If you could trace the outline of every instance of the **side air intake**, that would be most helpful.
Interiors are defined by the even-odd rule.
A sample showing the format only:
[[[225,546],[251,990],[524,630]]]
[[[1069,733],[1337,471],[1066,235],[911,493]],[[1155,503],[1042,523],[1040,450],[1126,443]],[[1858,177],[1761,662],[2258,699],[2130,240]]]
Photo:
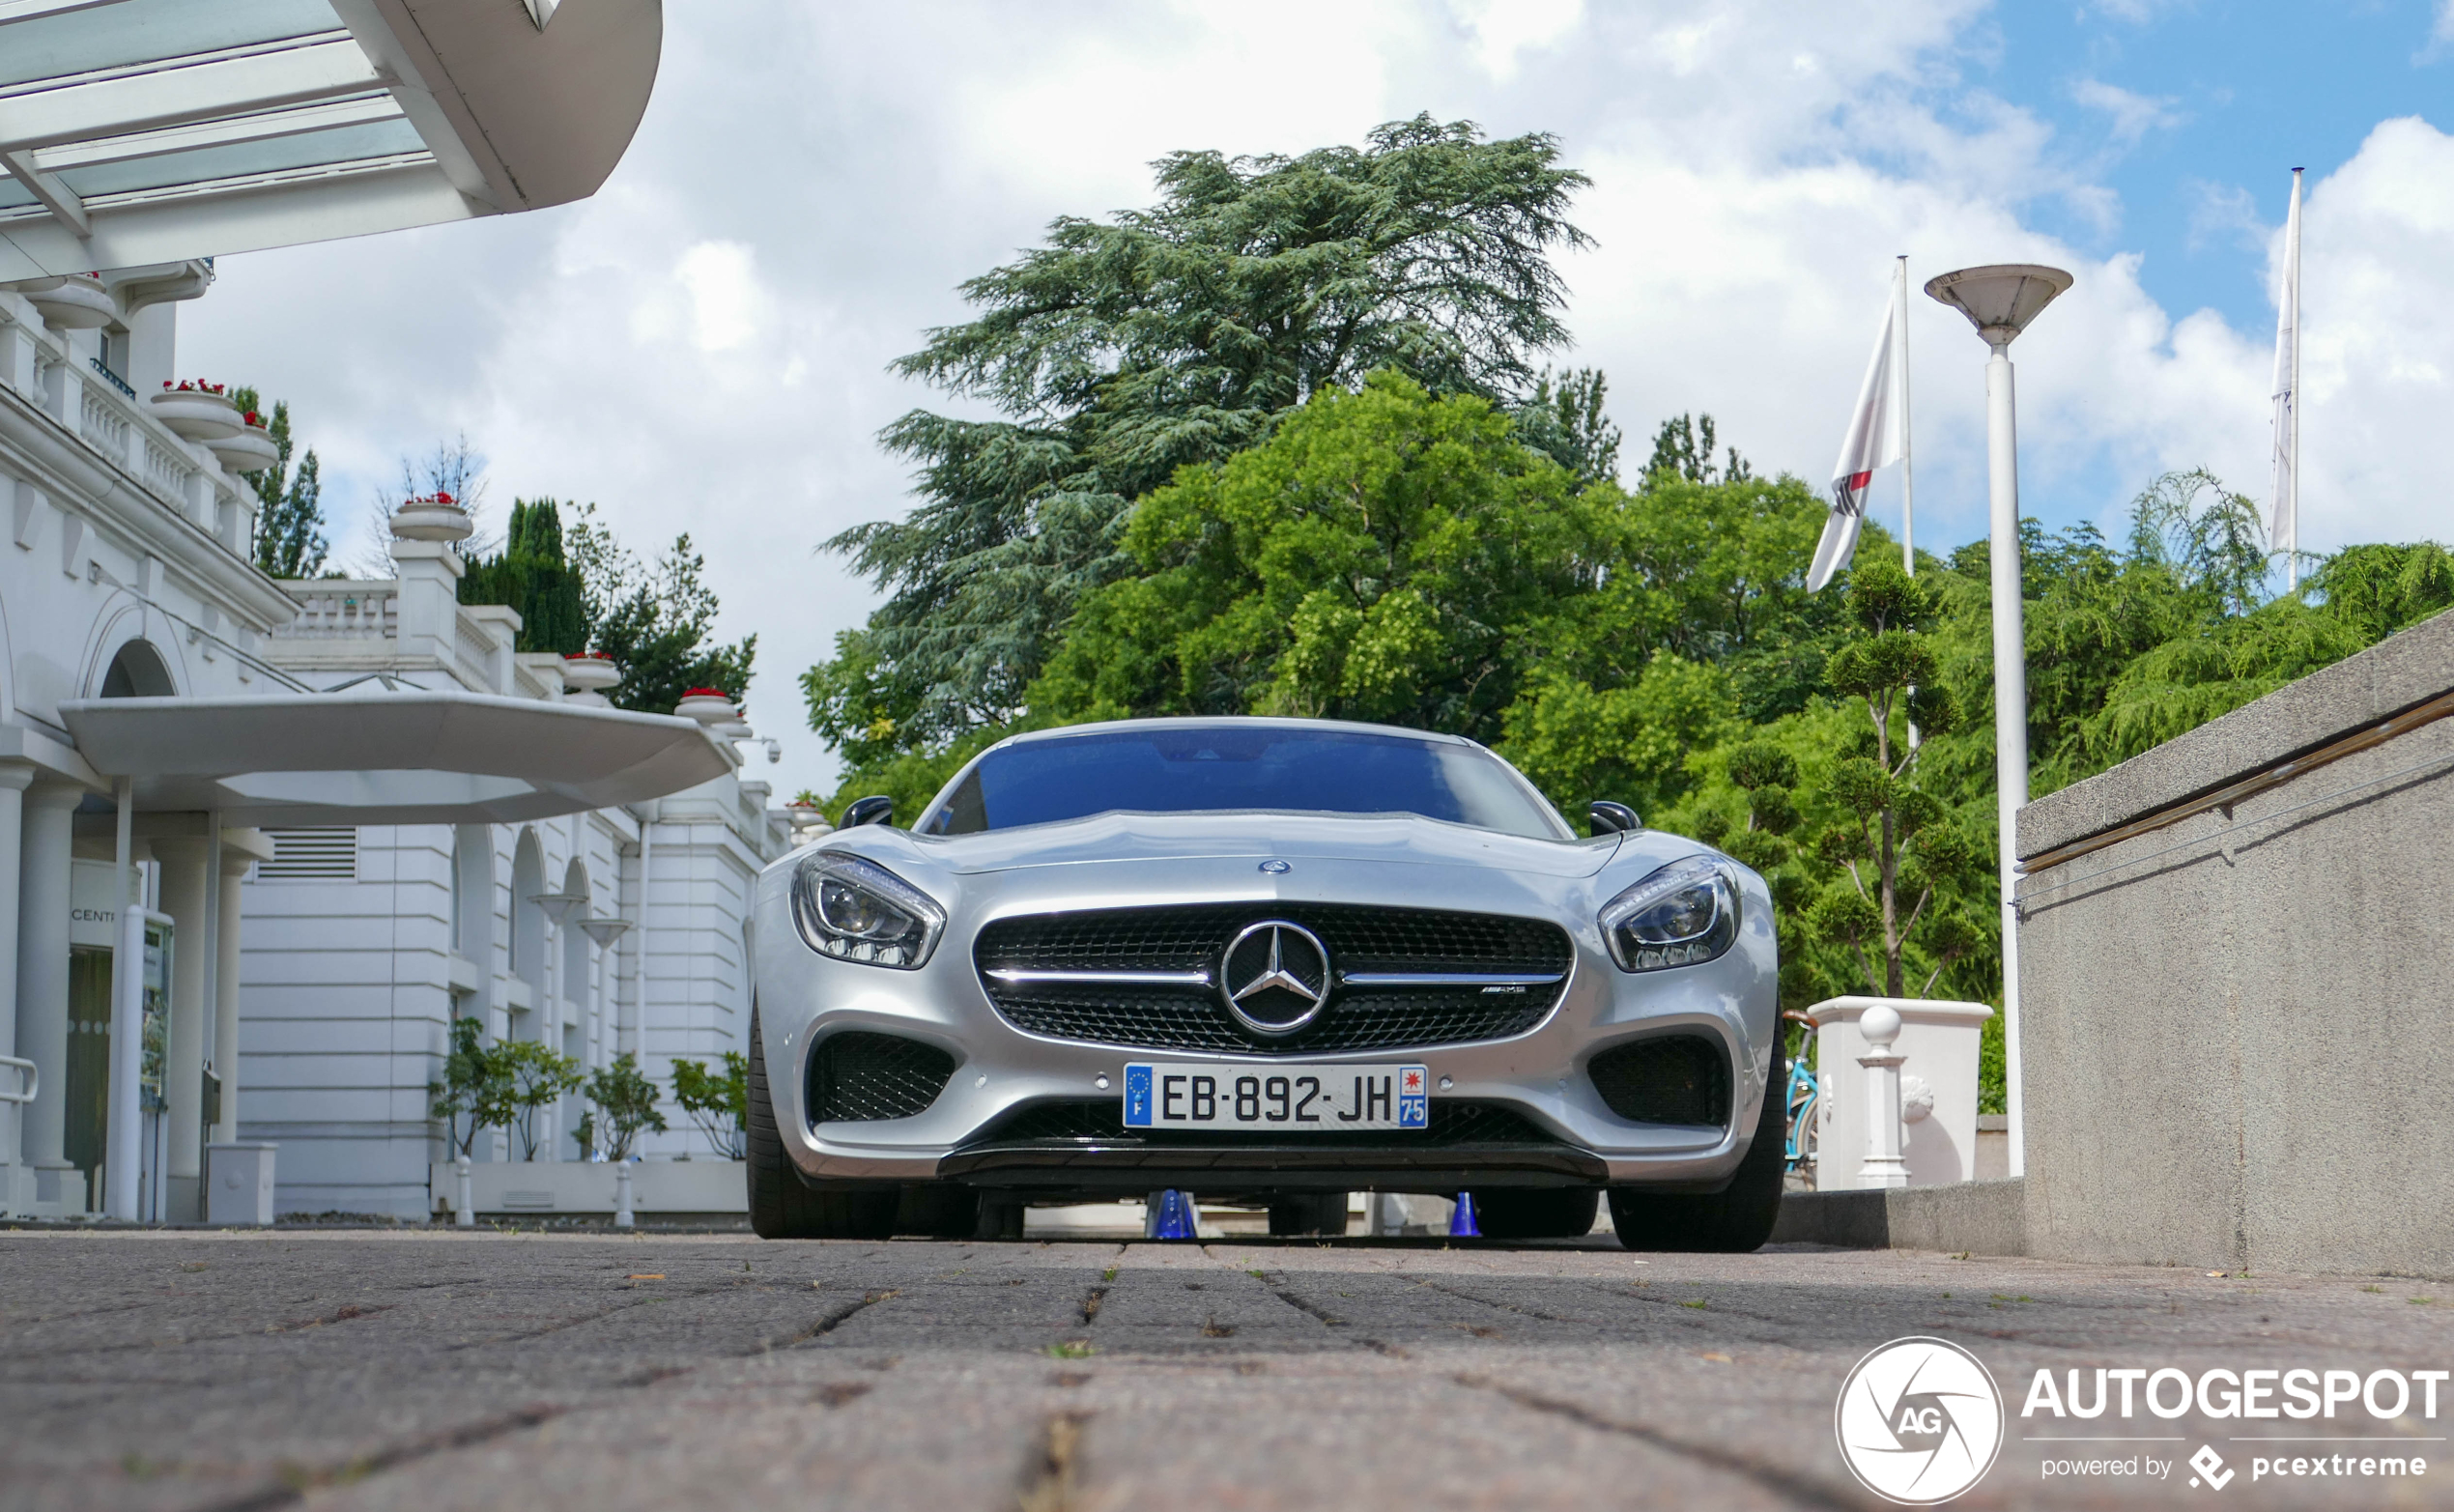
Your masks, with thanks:
[[[957,1064],[949,1052],[925,1042],[878,1033],[855,1031],[837,1034],[822,1041],[812,1061],[809,1104],[812,1123],[892,1120],[915,1116],[927,1110],[949,1083]]]
[[[1722,1126],[1727,1123],[1731,1106],[1729,1068],[1720,1045],[1707,1038],[1676,1034],[1616,1045],[1591,1058],[1586,1070],[1603,1101],[1619,1118],[1640,1123]]]

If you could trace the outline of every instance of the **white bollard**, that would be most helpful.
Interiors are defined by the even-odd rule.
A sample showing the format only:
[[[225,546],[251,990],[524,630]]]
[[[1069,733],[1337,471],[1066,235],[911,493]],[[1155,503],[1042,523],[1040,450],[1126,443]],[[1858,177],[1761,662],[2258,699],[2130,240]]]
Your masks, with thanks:
[[[632,1163],[626,1159],[617,1164],[616,1183],[616,1205],[614,1219],[614,1226],[624,1228],[634,1227],[632,1170]]]
[[[1859,1020],[1859,1032],[1874,1053],[1859,1057],[1859,1064],[1867,1069],[1866,1087],[1868,1117],[1867,1152],[1858,1176],[1860,1188],[1906,1187],[1909,1176],[1903,1156],[1900,1107],[1900,1068],[1906,1058],[1890,1049],[1902,1028],[1899,1013],[1886,1004],[1868,1009]]]
[[[471,1161],[465,1154],[456,1160],[456,1186],[454,1219],[456,1226],[474,1226]]]

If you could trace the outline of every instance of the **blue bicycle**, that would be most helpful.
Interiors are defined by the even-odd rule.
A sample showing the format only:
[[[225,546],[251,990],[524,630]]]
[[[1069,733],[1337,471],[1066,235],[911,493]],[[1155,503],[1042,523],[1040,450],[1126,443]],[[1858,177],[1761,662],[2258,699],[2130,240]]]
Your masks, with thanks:
[[[1781,1014],[1783,1022],[1794,1022],[1804,1027],[1797,1056],[1789,1062],[1785,1088],[1787,1129],[1784,1147],[1784,1172],[1796,1173],[1814,1159],[1816,1143],[1814,1115],[1822,1096],[1818,1075],[1809,1062],[1809,1052],[1814,1041],[1816,1027],[1812,1019],[1803,1013],[1791,1012]]]

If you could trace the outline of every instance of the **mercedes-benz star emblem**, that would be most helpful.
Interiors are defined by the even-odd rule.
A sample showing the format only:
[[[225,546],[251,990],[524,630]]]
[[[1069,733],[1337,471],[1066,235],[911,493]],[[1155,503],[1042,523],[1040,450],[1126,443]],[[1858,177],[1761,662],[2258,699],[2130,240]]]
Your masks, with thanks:
[[[1313,1020],[1327,1002],[1330,982],[1327,950],[1311,931],[1292,922],[1269,920],[1246,927],[1228,944],[1221,962],[1220,988],[1230,1013],[1253,1033],[1271,1039],[1293,1034]]]

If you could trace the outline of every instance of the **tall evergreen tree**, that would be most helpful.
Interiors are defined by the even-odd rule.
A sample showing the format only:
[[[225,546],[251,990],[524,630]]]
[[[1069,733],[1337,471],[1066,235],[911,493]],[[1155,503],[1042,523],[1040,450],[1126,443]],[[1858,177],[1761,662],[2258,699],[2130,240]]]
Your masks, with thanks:
[[[471,562],[458,587],[461,603],[508,605],[521,614],[523,622],[515,642],[518,650],[570,654],[587,649],[590,627],[581,574],[566,558],[557,502],[550,498],[531,501],[515,499],[502,552]]]
[[[1159,204],[1104,220],[1058,219],[1045,244],[962,286],[981,317],[937,330],[895,370],[1001,410],[1003,419],[971,421],[915,410],[885,429],[883,444],[918,465],[920,504],[905,521],[861,526],[827,542],[890,593],[889,601],[803,683],[814,727],[830,737],[923,749],[1013,714],[1082,594],[1131,570],[1119,534],[1127,508],[1187,464],[1214,463],[1266,436],[1276,415],[1327,388],[1353,388],[1372,370],[1394,368],[1433,392],[1515,402],[1534,385],[1531,356],[1563,343],[1563,286],[1548,256],[1587,241],[1564,216],[1584,175],[1558,165],[1555,138],[1540,133],[1489,142],[1472,123],[1439,124],[1427,115],[1376,128],[1363,148],[1328,147],[1295,157],[1180,152],[1156,163]]]
[[[320,469],[317,454],[309,448],[293,469],[294,443],[287,402],[275,402],[267,424],[268,434],[278,449],[278,459],[272,467],[247,476],[260,500],[252,548],[255,564],[271,577],[285,579],[311,578],[324,572],[328,549],[320,499]],[[256,389],[241,386],[231,396],[242,413],[260,413],[263,401]]]

